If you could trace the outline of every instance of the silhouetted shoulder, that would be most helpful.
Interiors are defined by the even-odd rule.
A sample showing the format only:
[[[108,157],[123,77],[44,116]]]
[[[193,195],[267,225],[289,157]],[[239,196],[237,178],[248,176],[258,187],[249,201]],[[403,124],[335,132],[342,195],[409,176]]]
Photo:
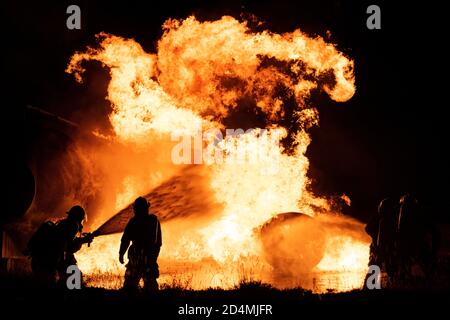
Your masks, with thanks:
[[[58,234],[61,236],[66,237],[72,238],[75,237],[79,230],[79,225],[75,222],[68,219],[62,219],[57,225]]]
[[[128,225],[132,225],[135,224],[137,219],[135,218],[137,217],[133,217],[129,220]]]

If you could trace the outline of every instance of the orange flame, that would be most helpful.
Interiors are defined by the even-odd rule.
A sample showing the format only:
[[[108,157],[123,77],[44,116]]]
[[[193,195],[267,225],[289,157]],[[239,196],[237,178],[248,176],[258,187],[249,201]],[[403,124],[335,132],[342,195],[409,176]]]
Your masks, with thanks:
[[[264,259],[257,228],[281,212],[296,211],[312,216],[331,210],[328,201],[311,193],[308,188],[310,182],[307,176],[309,163],[305,153],[310,141],[307,129],[318,123],[318,111],[306,103],[312,89],[322,89],[335,101],[342,102],[351,98],[355,92],[353,62],[321,37],[311,38],[298,30],[280,35],[266,31],[253,33],[244,22],[225,16],[218,21],[200,22],[194,16],[183,20],[170,19],[163,24],[164,33],[158,44],[157,53],[148,53],[135,41],[104,33],[98,34],[99,46],[73,55],[66,71],[74,74],[77,81],[82,81],[83,61],[96,59],[108,68],[111,76],[108,88],[108,98],[113,107],[110,120],[115,132],[117,141],[144,149],[150,138],[168,142],[170,134],[194,136],[202,130],[217,128],[219,133],[225,128],[226,118],[247,104],[242,101],[250,100],[253,107],[265,116],[266,131],[254,131],[226,137],[219,141],[202,141],[201,147],[206,146],[206,152],[215,156],[211,159],[203,157],[203,168],[211,173],[210,187],[216,199],[223,207],[219,217],[215,216],[206,221],[173,221],[163,225],[165,241],[161,254],[161,260],[197,262],[211,260],[223,267],[250,258],[259,258],[264,270],[272,268]],[[317,266],[318,270],[365,269],[368,257],[367,239],[362,236],[357,237],[343,229],[328,236],[325,256]],[[97,239],[92,248],[83,250],[78,256],[82,270],[88,272],[96,269],[111,270],[111,264],[116,258],[119,235]],[[138,195],[134,185],[139,184],[132,176],[122,182],[127,186],[115,208],[120,209]],[[293,116],[299,128],[295,134],[279,124],[286,115],[286,106],[293,98],[296,106]],[[280,142],[290,134],[294,137],[293,149],[288,153]],[[212,284],[208,283],[193,287],[206,287]],[[358,224],[358,232],[362,234],[362,227]]]

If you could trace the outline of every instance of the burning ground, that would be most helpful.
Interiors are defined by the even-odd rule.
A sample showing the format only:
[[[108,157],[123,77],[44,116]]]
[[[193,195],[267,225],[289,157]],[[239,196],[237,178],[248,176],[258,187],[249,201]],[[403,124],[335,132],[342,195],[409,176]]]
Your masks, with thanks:
[[[114,133],[93,132],[96,138],[84,136],[76,139],[59,156],[65,159],[58,172],[63,175],[68,191],[56,206],[62,210],[76,202],[88,207],[88,228],[94,230],[116,214],[107,227],[117,232],[130,213],[129,204],[139,195],[145,195],[153,204],[152,209],[162,220],[163,244],[160,259],[162,284],[178,281],[193,289],[213,287],[230,288],[243,280],[260,280],[281,288],[299,286],[320,291],[329,287],[342,291],[360,286],[367,266],[369,241],[362,224],[341,214],[341,205],[350,205],[352,201],[342,194],[342,200],[317,196],[310,189],[309,162],[305,154],[310,143],[309,128],[319,125],[319,113],[309,100],[312,92],[323,92],[336,102],[345,102],[355,94],[354,75],[354,62],[330,43],[319,37],[312,38],[298,30],[283,34],[251,30],[246,23],[224,15],[220,20],[200,22],[193,16],[183,20],[169,19],[163,25],[163,34],[154,53],[147,52],[135,41],[104,33],[97,35],[97,45],[73,54],[66,70],[79,82],[83,82],[83,72],[98,61],[110,74],[106,97],[113,107],[109,117]],[[77,256],[81,270],[87,275],[106,273],[115,275],[124,273],[123,267],[116,263],[120,233],[98,237],[91,247],[84,248]],[[45,207],[39,206],[50,193],[40,190],[28,215],[37,219],[47,214]],[[189,140],[188,160],[181,164],[174,163],[174,155],[187,159],[178,146]],[[112,286],[98,277],[92,277],[91,286]],[[227,129],[241,129],[247,133],[227,135]],[[336,280],[319,285],[330,273]],[[189,164],[200,158],[201,164]]]

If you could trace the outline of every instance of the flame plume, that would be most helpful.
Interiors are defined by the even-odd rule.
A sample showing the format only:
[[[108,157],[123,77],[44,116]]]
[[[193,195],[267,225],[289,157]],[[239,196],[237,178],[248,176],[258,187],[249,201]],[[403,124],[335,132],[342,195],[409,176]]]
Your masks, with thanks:
[[[158,43],[156,53],[147,53],[136,41],[104,33],[98,35],[98,47],[75,53],[72,57],[66,71],[73,74],[78,82],[82,82],[83,62],[91,60],[100,61],[111,75],[107,97],[114,109],[109,117],[115,133],[115,141],[139,149],[145,149],[150,141],[161,141],[167,144],[174,135],[185,135],[193,137],[207,130],[215,130],[211,141],[201,141],[192,147],[194,153],[202,151],[203,157],[198,170],[206,172],[209,179],[207,190],[214,197],[220,212],[206,216],[182,218],[182,209],[178,207],[180,218],[163,224],[165,240],[160,260],[219,265],[226,276],[219,281],[198,284],[193,287],[216,285],[224,287],[230,284],[223,279],[236,280],[236,273],[228,270],[233,264],[242,263],[248,267],[248,259],[261,261],[262,269],[271,271],[275,266],[264,252],[268,250],[261,243],[261,227],[282,212],[299,212],[314,217],[325,215],[336,223],[332,228],[318,218],[317,230],[323,237],[318,254],[322,259],[320,263],[311,264],[307,271],[314,267],[318,270],[364,269],[368,258],[367,240],[363,235],[362,226],[353,220],[351,228],[341,227],[347,225],[331,207],[327,199],[316,196],[308,189],[310,182],[307,176],[309,161],[305,155],[310,139],[307,129],[319,123],[318,111],[307,103],[312,90],[324,90],[334,101],[345,102],[355,94],[354,62],[320,37],[310,38],[299,30],[283,34],[276,34],[269,31],[252,32],[246,24],[226,15],[217,21],[201,22],[192,16],[183,20],[169,19],[163,25],[164,32]],[[78,256],[83,270],[106,269],[116,257],[118,236],[98,240],[99,255],[95,261],[89,258],[94,248],[84,251]],[[224,131],[243,123],[245,131],[255,122],[261,129],[217,139]],[[124,201],[114,208],[119,211],[136,196],[131,182]],[[298,244],[295,233],[270,231],[282,236],[285,243]],[[285,220],[285,227],[304,230],[294,225],[294,220]],[[289,136],[291,143],[287,146],[282,142]],[[205,159],[204,152],[214,156]],[[287,119],[296,125],[287,125]]]

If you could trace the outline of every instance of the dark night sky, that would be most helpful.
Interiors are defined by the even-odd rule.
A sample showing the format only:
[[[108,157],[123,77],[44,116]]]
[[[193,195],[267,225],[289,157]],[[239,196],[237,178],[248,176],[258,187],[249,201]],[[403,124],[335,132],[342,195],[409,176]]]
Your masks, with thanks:
[[[88,69],[85,86],[78,85],[64,70],[72,52],[94,44],[94,35],[101,31],[136,39],[147,51],[153,51],[157,40],[161,34],[161,25],[168,17],[183,18],[193,13],[200,19],[216,19],[226,14],[238,17],[242,13],[255,15],[266,23],[266,27],[275,32],[287,32],[299,28],[311,35],[325,36],[328,29],[332,34],[330,40],[338,44],[338,48],[355,60],[357,93],[350,101],[340,104],[319,97],[320,127],[312,130],[313,141],[308,151],[311,162],[310,176],[314,179],[313,187],[318,193],[331,194],[347,193],[352,199],[354,204],[350,214],[365,220],[381,198],[410,191],[417,193],[439,218],[449,220],[446,204],[449,174],[444,131],[447,123],[442,87],[446,78],[444,67],[443,35],[444,25],[443,8],[416,6],[411,1],[394,5],[381,1],[221,1],[183,1],[182,5],[167,1],[145,1],[152,4],[145,6],[136,0],[119,3],[80,1],[74,0],[56,5],[39,2],[29,4],[18,1],[2,3],[2,20],[6,26],[2,41],[2,50],[5,57],[2,61],[2,79],[9,83],[4,93],[3,106],[12,129],[7,128],[9,138],[6,144],[14,163],[23,156],[24,141],[31,138],[24,135],[22,118],[24,105],[31,104],[88,126],[102,121],[107,128],[106,115],[109,111],[109,105],[104,99],[106,92],[107,72],[99,67]],[[82,30],[72,32],[65,27],[66,9],[69,4],[79,4],[82,11]],[[368,30],[366,26],[366,9],[369,4],[379,4],[382,12],[382,30]]]

